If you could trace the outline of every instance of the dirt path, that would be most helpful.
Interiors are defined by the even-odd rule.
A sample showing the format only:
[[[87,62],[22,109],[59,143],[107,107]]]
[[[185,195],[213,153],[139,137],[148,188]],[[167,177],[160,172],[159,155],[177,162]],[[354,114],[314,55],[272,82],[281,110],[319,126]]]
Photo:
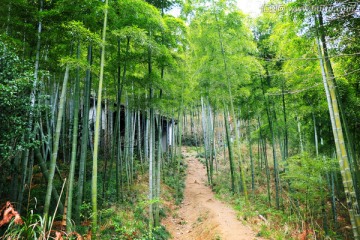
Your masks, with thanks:
[[[185,191],[184,194],[184,201],[174,213],[163,221],[163,225],[166,227],[173,237],[173,239],[182,240],[211,240],[215,239],[228,240],[245,240],[262,239],[256,237],[256,233],[252,231],[250,227],[242,224],[236,217],[236,212],[229,206],[216,199],[210,188],[206,186],[206,168],[195,157],[195,153],[186,152],[186,148],[183,148],[183,153],[186,158],[188,166]]]

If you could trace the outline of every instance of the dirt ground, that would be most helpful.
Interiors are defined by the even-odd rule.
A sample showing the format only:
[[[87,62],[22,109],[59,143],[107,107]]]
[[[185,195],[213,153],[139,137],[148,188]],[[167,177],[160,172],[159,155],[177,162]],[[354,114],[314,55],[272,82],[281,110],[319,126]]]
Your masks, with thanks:
[[[186,158],[186,161],[188,165],[185,190],[183,203],[169,216],[161,222],[172,235],[173,239],[180,240],[240,240],[244,240],[263,239],[255,236],[257,235],[250,227],[243,224],[237,219],[235,211],[229,206],[215,198],[214,194],[206,184],[206,171],[205,166],[198,161],[195,157],[196,152],[188,152],[186,148],[183,148],[183,154]]]

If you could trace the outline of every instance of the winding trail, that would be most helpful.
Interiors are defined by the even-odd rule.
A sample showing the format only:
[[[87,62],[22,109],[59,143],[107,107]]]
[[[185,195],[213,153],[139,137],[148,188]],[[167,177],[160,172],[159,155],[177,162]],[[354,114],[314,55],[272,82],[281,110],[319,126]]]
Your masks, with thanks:
[[[186,185],[184,193],[184,200],[178,209],[174,209],[172,215],[163,220],[162,224],[165,226],[175,240],[211,240],[215,239],[228,240],[244,240],[263,239],[256,236],[256,233],[252,231],[250,227],[242,224],[236,217],[236,212],[229,206],[215,198],[214,194],[206,184],[207,180],[205,166],[198,161],[195,157],[197,153],[188,151],[187,148],[183,148],[182,152],[185,157],[188,165],[186,181]]]

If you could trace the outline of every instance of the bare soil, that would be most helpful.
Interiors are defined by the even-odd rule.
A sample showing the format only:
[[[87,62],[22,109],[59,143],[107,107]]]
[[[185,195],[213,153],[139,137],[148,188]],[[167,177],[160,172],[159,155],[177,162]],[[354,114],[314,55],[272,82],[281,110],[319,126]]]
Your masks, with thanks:
[[[180,206],[174,209],[171,215],[164,219],[162,223],[172,235],[173,239],[180,240],[214,240],[218,239],[225,240],[244,240],[263,239],[256,236],[256,233],[248,226],[241,223],[237,218],[237,214],[231,207],[215,198],[214,194],[206,184],[207,180],[205,166],[195,158],[196,152],[188,152],[186,148],[183,148],[183,154],[186,158],[186,161],[188,165],[185,190],[184,195],[184,200]]]

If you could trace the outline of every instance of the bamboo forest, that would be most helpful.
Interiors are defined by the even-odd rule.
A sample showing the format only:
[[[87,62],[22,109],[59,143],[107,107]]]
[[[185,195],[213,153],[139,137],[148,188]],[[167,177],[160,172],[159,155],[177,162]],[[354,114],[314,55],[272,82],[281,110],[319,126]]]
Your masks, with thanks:
[[[63,0],[0,0],[0,239],[57,239],[105,239],[253,240],[360,239],[360,8],[359,0]],[[258,12],[253,13],[243,10],[255,4]]]

